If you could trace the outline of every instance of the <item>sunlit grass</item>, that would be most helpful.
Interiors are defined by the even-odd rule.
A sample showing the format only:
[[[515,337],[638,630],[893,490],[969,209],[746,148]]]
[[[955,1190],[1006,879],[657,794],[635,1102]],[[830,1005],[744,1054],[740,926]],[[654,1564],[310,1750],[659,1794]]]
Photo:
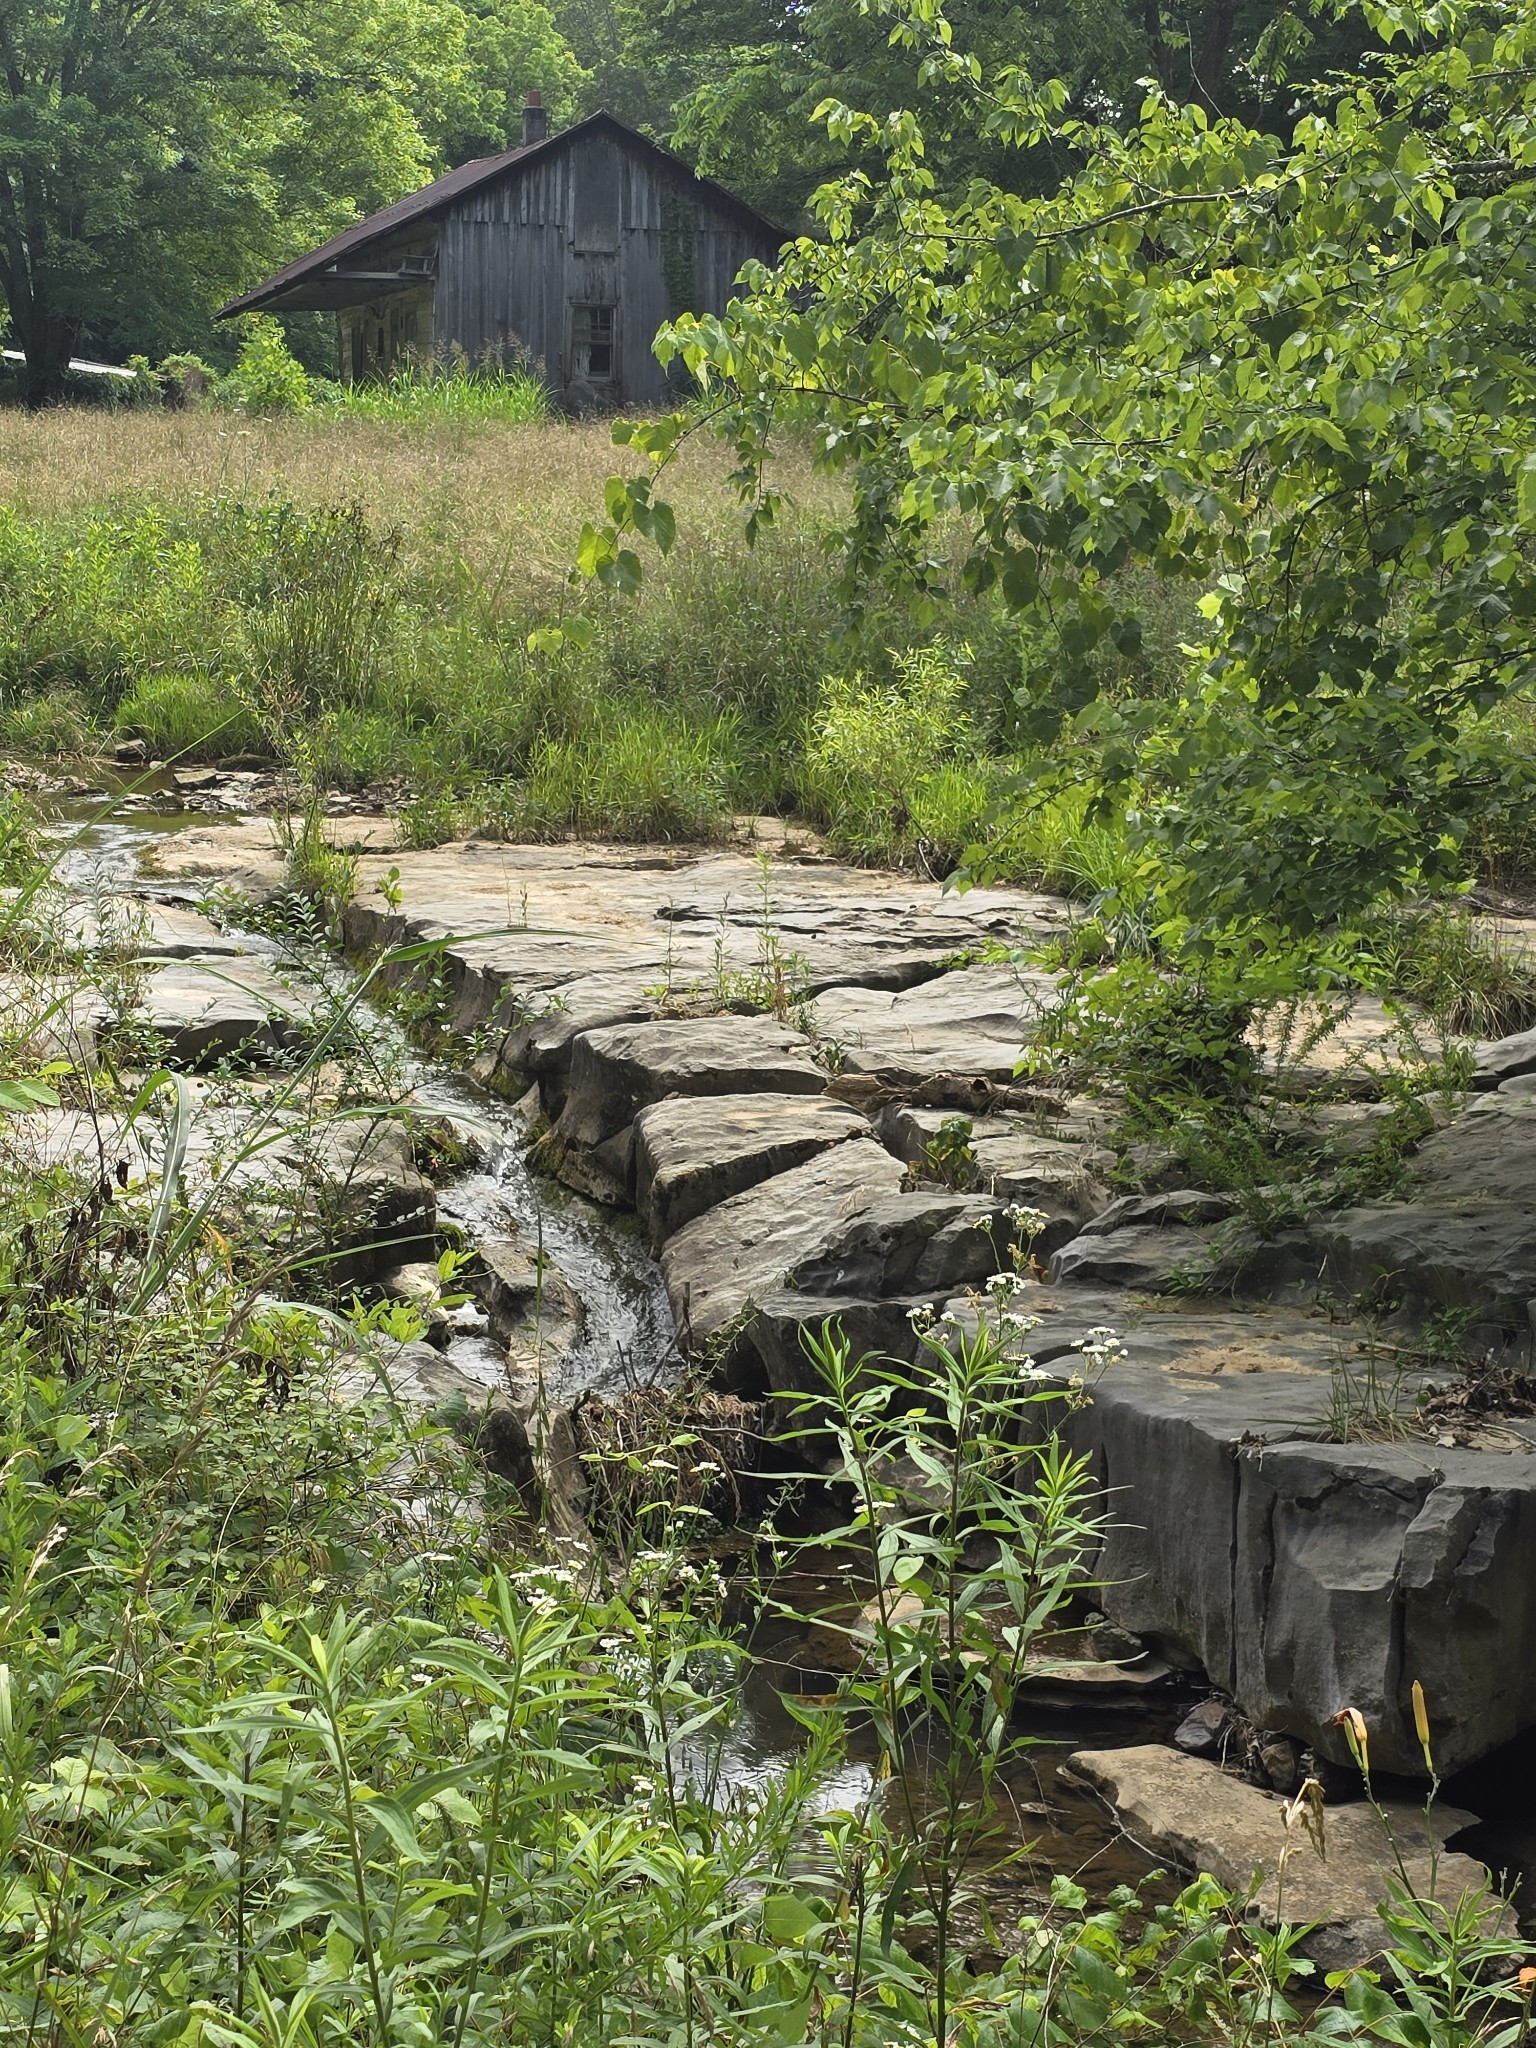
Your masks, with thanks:
[[[443,372],[411,364],[396,370],[388,379],[327,388],[319,402],[320,410],[355,419],[431,426],[438,423],[526,425],[547,423],[551,416],[550,396],[541,380],[527,369],[494,366],[468,373]]]

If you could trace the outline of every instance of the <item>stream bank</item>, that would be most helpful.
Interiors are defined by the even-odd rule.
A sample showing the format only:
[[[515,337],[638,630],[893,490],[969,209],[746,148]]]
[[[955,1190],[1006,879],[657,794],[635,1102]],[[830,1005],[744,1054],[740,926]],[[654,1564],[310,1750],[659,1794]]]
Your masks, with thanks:
[[[417,1250],[442,1219],[519,1250],[537,1315],[566,1312],[557,1346],[532,1338],[553,1393],[610,1392],[675,1358],[672,1329],[746,1398],[771,1400],[804,1384],[799,1330],[830,1313],[896,1356],[912,1354],[911,1310],[965,1313],[965,1290],[993,1271],[1020,1204],[1044,1211],[1054,1244],[1053,1280],[1029,1304],[1043,1319],[1035,1356],[1078,1372],[1089,1330],[1111,1324],[1128,1347],[1071,1424],[1106,1486],[1134,1500],[1107,1555],[1105,1611],[1190,1669],[1203,1665],[1263,1727],[1337,1753],[1327,1720],[1343,1703],[1381,1712],[1386,1761],[1418,1643],[1460,1684],[1444,1722],[1455,1761],[1485,1752],[1524,1706],[1465,1653],[1490,1607],[1509,1626],[1507,1573],[1523,1554],[1519,1432],[1497,1451],[1476,1447],[1448,1518],[1447,1460],[1394,1446],[1318,1442],[1354,1327],[1302,1301],[1215,1304],[1155,1291],[1221,1228],[1221,1203],[1176,1191],[1130,1210],[1109,1191],[1102,1105],[1046,1099],[1014,1082],[1014,1059],[1051,984],[984,957],[989,947],[1056,929],[1068,907],[1015,891],[951,900],[919,885],[804,860],[653,850],[464,847],[417,855],[368,850],[368,825],[346,939],[357,956],[427,940],[441,947],[433,1018],[471,1043],[471,1079],[419,1063],[412,1085],[422,1107],[492,1134],[480,1164],[424,1193],[395,1249]],[[188,905],[221,882],[258,901],[283,881],[266,827],[247,823],[182,829],[145,818],[112,827],[119,852],[152,845],[159,946],[147,1011],[171,1057],[196,1066],[277,1029],[303,995],[256,938],[233,971],[225,931]],[[972,1124],[968,1186],[924,1182],[932,1141],[957,1114]],[[501,1330],[451,1334],[443,1361],[482,1387],[496,1377]],[[555,1198],[522,1157],[533,1113],[548,1130],[541,1152],[570,1190]],[[617,1211],[636,1203],[662,1258],[659,1275],[636,1231],[591,1205],[594,1196]],[[1416,1587],[1426,1622],[1410,1629]]]

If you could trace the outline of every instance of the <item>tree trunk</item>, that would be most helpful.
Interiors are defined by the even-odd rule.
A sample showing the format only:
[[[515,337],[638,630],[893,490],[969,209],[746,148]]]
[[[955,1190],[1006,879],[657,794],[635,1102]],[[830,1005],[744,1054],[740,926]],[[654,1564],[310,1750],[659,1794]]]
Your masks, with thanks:
[[[1194,67],[1199,98],[1214,112],[1222,112],[1222,92],[1227,80],[1231,42],[1237,10],[1236,0],[1211,0],[1205,11],[1202,39]]]
[[[1165,37],[1161,11],[1160,0],[1142,0],[1142,28],[1159,82],[1166,92],[1173,93],[1175,88],[1172,74],[1171,53]]]
[[[58,318],[38,314],[34,308],[24,315],[12,315],[17,344],[26,358],[21,373],[22,398],[27,409],[35,410],[61,403],[67,395],[67,368],[73,349],[73,336],[70,324]]]

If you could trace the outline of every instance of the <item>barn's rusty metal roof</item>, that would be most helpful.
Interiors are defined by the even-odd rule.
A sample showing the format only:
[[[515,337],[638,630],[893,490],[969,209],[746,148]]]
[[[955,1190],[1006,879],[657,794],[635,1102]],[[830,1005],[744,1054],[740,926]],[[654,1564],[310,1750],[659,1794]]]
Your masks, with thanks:
[[[352,279],[327,276],[347,257],[414,222],[431,218],[466,194],[606,126],[627,146],[657,158],[738,214],[767,239],[780,244],[789,238],[787,232],[726,188],[694,171],[685,161],[601,110],[564,130],[495,155],[470,161],[348,228],[219,309],[218,319],[273,307],[357,303],[359,295],[355,288],[346,296],[337,296]],[[425,280],[422,273],[402,272],[393,281],[400,290]],[[362,297],[378,297],[382,278]]]

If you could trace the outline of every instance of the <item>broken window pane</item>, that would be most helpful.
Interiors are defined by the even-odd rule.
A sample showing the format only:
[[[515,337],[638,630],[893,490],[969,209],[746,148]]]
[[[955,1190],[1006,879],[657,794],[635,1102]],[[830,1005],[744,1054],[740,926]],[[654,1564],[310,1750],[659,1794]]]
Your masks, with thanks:
[[[609,380],[613,374],[615,309],[612,305],[578,305],[573,308],[573,370],[575,375],[592,381]]]

